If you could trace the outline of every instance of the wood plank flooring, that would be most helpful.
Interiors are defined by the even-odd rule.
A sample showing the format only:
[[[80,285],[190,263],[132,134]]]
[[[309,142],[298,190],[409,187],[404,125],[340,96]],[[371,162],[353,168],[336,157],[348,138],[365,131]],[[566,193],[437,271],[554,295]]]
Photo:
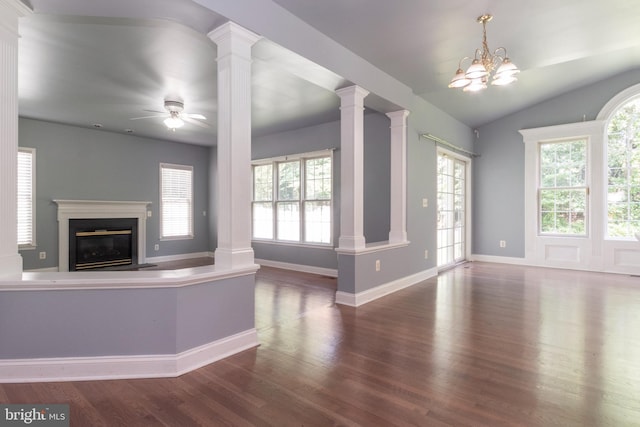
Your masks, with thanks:
[[[334,305],[335,279],[263,267],[256,277],[256,325],[262,345],[174,379],[160,379],[26,384],[0,384],[0,403],[71,403],[71,426],[525,426],[640,426],[640,277],[479,263],[468,263],[414,286],[357,308]]]

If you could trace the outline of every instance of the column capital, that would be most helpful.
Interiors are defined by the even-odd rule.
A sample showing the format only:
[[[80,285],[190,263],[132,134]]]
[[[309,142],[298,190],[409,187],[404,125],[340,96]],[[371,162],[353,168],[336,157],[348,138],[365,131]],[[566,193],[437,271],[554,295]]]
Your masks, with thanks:
[[[404,110],[400,110],[386,113],[386,116],[390,118],[391,120],[391,126],[403,126],[405,125],[404,121],[408,116],[411,112],[409,110],[403,109]]]
[[[355,104],[355,101],[362,101],[370,92],[363,88],[354,84],[353,86],[342,88],[335,91],[342,100],[343,104],[346,101],[353,99]]]
[[[230,54],[246,56],[249,60],[251,57],[251,47],[262,38],[262,37],[233,22],[229,21],[208,33],[208,37],[218,46],[218,58],[226,56]]]

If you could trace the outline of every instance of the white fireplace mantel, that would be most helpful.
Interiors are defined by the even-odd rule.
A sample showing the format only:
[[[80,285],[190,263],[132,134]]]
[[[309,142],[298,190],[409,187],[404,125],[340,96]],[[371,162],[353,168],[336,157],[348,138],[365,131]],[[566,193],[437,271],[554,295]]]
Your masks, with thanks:
[[[138,218],[138,263],[143,264],[146,258],[146,229],[147,207],[152,202],[148,201],[110,201],[88,200],[65,200],[55,199],[53,200],[58,206],[58,212],[57,216],[58,224],[59,260],[58,271],[69,271],[69,219],[76,219],[124,218]]]

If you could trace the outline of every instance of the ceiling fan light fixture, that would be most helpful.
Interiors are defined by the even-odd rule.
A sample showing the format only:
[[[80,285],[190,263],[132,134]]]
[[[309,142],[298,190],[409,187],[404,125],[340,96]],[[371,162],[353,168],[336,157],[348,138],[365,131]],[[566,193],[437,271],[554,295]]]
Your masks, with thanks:
[[[167,127],[168,128],[174,131],[178,128],[182,127],[184,125],[184,121],[178,117],[177,117],[173,115],[172,116],[167,118],[163,122]]]
[[[502,47],[497,48],[491,53],[488,46],[486,34],[486,23],[492,20],[492,15],[486,14],[477,18],[477,22],[483,24],[483,31],[482,48],[477,48],[471,64],[464,75],[461,75],[461,66],[462,62],[472,57],[465,57],[460,61],[458,69],[455,75],[447,87],[452,88],[462,88],[466,92],[474,92],[486,89],[488,80],[491,73],[495,70],[491,84],[500,86],[509,84],[517,80],[514,75],[520,72],[507,56],[506,48]]]

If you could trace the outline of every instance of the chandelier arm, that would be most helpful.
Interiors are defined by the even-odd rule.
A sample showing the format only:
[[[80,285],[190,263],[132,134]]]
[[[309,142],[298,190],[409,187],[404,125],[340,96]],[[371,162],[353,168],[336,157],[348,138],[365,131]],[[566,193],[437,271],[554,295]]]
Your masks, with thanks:
[[[495,49],[493,53],[493,56],[498,58],[502,61],[506,58],[508,57],[506,48],[502,47],[499,47]],[[504,55],[502,56],[497,53],[501,50],[504,52]]]
[[[468,60],[472,60],[472,58],[468,56],[463,57],[459,62],[459,64],[458,68],[460,69],[462,68],[462,64],[465,60],[470,59]]]

